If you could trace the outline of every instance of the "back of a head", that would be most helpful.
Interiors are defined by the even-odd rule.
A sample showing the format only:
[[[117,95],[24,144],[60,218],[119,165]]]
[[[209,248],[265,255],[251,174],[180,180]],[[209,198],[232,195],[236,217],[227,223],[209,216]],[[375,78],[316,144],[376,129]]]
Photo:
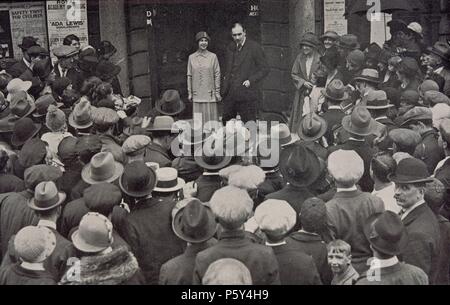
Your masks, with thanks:
[[[445,202],[446,200],[446,188],[443,183],[439,180],[435,178],[434,177],[432,182],[427,183],[424,197],[425,201],[435,214],[439,214],[440,209]]]
[[[319,234],[324,233],[326,226],[327,217],[326,210],[326,206],[324,201],[318,198],[309,198],[302,204],[300,212],[299,219],[302,229],[308,232],[313,233]]]
[[[205,273],[202,280],[202,285],[252,285],[252,278],[249,269],[241,262],[235,259],[229,258],[223,258],[225,259],[220,259],[210,264]]]
[[[387,175],[394,173],[396,168],[396,163],[393,157],[388,154],[379,154],[381,155],[374,156],[374,157],[371,161],[371,167],[372,171],[376,178],[382,182],[387,183],[391,182],[390,181],[387,177],[389,176]]]

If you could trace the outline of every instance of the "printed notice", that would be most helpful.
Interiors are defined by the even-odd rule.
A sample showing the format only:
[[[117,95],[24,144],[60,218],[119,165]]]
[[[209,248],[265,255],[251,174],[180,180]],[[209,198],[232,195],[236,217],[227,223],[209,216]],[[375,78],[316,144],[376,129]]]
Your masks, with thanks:
[[[344,16],[345,12],[345,0],[324,0],[324,30],[326,31],[331,30],[329,31],[334,31],[341,35],[347,34],[347,21]]]

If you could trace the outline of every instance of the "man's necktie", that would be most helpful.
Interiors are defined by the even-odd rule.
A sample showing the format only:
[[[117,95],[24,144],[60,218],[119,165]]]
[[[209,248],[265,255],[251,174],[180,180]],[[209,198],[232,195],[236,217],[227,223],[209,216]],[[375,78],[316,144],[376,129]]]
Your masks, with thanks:
[[[238,52],[240,52],[242,48],[242,44],[240,43],[238,43],[237,48]]]
[[[405,214],[406,210],[405,209],[401,209],[399,213],[398,211],[398,215],[400,216],[400,218]]]

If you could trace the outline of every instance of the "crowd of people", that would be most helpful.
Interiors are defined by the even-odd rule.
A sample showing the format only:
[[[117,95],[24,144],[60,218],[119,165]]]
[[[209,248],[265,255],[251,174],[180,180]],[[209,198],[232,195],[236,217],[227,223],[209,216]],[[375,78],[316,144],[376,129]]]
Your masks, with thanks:
[[[123,97],[117,76],[121,69],[109,60],[116,50],[110,42],[102,41],[99,48],[81,47],[76,35],[68,35],[63,45],[51,51],[58,60],[53,64],[48,52],[32,37],[24,37],[21,46],[23,58],[0,72],[0,243],[1,249],[0,284],[72,285],[123,284],[176,285],[180,284],[303,285],[410,285],[449,284],[450,268],[450,160],[450,43],[438,42],[427,48],[419,23],[390,22],[392,39],[381,46],[374,43],[362,49],[356,36],[329,31],[320,36],[307,32],[300,38],[300,51],[292,68],[292,80],[296,93],[289,122],[276,122],[253,142],[245,123],[257,119],[258,85],[269,73],[263,49],[247,37],[244,26],[235,23],[231,30],[233,41],[227,49],[227,70],[222,78],[217,56],[207,50],[210,37],[205,31],[197,34],[198,51],[189,56],[187,71],[188,100],[193,103],[194,120],[178,120],[186,105],[176,89],[164,91],[152,110],[140,115],[140,97]],[[216,128],[205,128],[194,119],[198,113],[205,121],[217,121]],[[223,114],[216,106],[223,102]]]

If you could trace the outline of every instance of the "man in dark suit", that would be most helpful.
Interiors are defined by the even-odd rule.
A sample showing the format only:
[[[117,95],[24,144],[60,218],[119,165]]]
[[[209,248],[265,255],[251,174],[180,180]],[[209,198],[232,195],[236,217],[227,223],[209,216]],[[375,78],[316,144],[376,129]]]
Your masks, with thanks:
[[[232,34],[234,41],[227,49],[227,64],[222,94],[224,97],[224,111],[222,119],[224,125],[239,113],[243,122],[255,121],[257,116],[257,110],[258,90],[259,84],[269,72],[268,65],[263,51],[260,45],[253,41],[246,38],[246,32],[241,24],[237,23],[232,26]]]
[[[58,61],[54,68],[55,73],[57,78],[66,77],[70,79],[74,90],[80,91],[83,81],[83,77],[82,73],[78,68],[76,64],[76,59],[78,55],[79,51],[76,47],[63,45],[58,47],[53,50],[53,54],[58,58]]]
[[[433,181],[430,177],[424,162],[415,158],[408,158],[399,162],[395,174],[389,176],[389,179],[395,183],[395,197],[397,204],[403,208],[399,214],[408,234],[408,242],[401,256],[404,262],[413,265],[422,269],[428,276],[430,283],[433,284],[437,271],[440,248],[440,233],[438,221],[436,217],[424,200],[425,190],[426,188],[425,183]]]
[[[32,73],[32,60],[30,56],[27,51],[29,49],[34,46],[40,46],[37,42],[38,39],[30,36],[27,36],[22,38],[22,43],[18,45],[21,49],[23,54],[23,58],[19,61],[10,67],[6,70],[8,74],[10,74],[13,78],[17,78],[21,75],[26,71],[28,70]]]
[[[327,109],[321,116],[327,123],[327,130],[325,134],[325,137],[329,145],[333,145],[335,142],[333,131],[336,127],[340,126],[342,120],[345,115],[344,111],[342,111],[341,105],[342,101],[348,99],[348,93],[345,92],[345,87],[341,80],[337,79],[332,81],[322,93],[325,98],[325,104],[328,106]]]
[[[446,157],[438,163],[434,171],[434,177],[440,181],[444,184],[446,190],[447,196],[450,196],[450,119],[443,119],[440,124],[439,127],[440,134],[439,141],[443,148]],[[445,204],[441,210],[441,214],[448,219],[450,216],[450,208],[449,204]]]

